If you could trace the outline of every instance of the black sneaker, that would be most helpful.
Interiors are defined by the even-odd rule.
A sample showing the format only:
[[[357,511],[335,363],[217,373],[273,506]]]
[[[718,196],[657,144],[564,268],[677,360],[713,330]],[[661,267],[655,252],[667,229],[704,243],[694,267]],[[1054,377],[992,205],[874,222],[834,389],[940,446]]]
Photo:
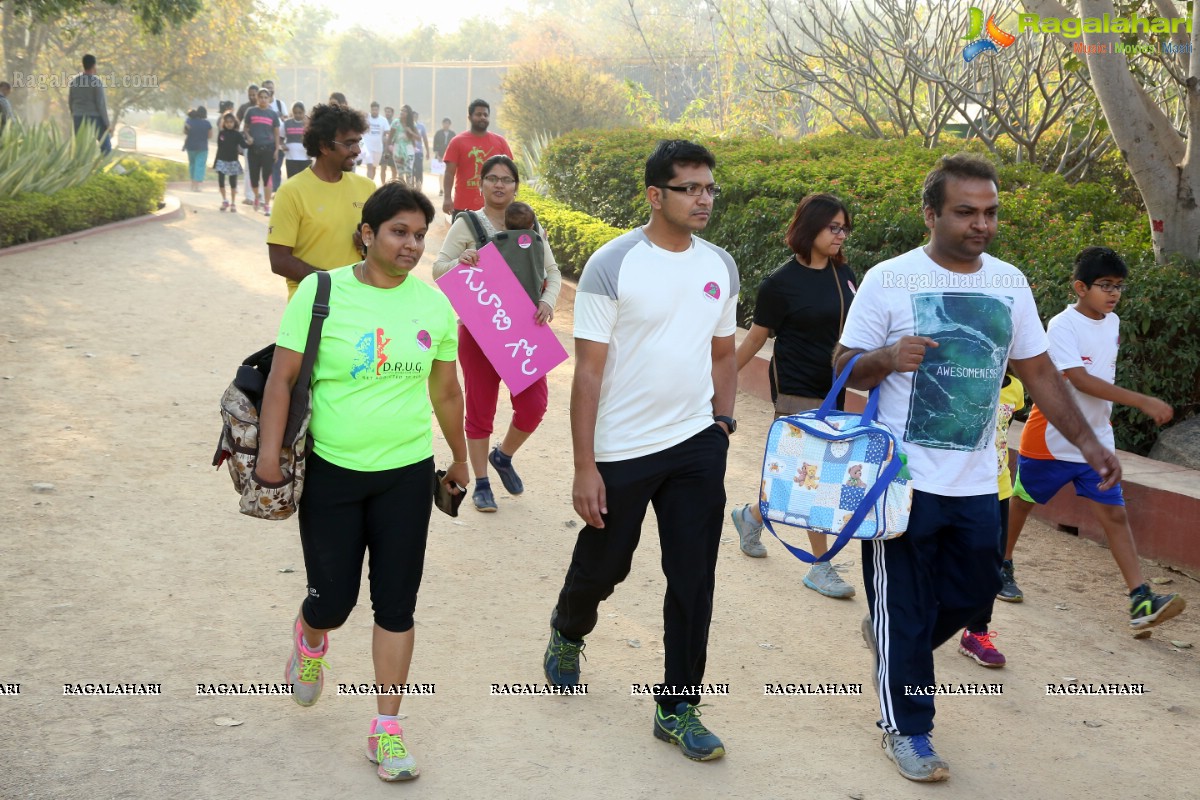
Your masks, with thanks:
[[[1003,560],[1001,570],[1002,586],[997,595],[997,599],[1008,602],[1018,603],[1023,601],[1023,594],[1014,579],[1014,568],[1012,560]]]
[[[1179,594],[1159,595],[1152,593],[1148,585],[1144,583],[1130,594],[1130,627],[1136,631],[1153,627],[1176,616],[1186,608],[1186,601]]]
[[[544,673],[550,684],[557,686],[576,686],[579,682],[580,671],[579,658],[585,647],[584,641],[570,640],[553,628],[544,657]]]

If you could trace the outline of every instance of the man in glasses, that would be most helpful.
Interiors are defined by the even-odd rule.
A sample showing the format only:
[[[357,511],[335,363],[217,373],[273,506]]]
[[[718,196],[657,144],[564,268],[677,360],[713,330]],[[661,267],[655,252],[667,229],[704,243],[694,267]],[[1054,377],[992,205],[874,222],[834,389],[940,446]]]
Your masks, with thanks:
[[[705,147],[685,140],[661,141],[645,165],[646,197],[651,209],[648,223],[602,246],[588,261],[579,282],[574,309],[576,360],[571,399],[571,421],[575,468],[573,506],[584,522],[551,622],[552,629],[543,664],[547,681],[558,686],[578,686],[584,639],[598,624],[598,607],[628,575],[648,505],[655,508],[667,587],[664,608],[665,677],[655,688],[654,736],[677,746],[689,759],[705,761],[724,756],[724,744],[699,721],[715,579],[725,500],[724,480],[736,391],[735,316],[740,283],[736,265],[728,252],[695,236],[708,225],[719,190],[713,180],[714,157]]]
[[[361,209],[375,189],[374,181],[353,173],[354,164],[360,153],[367,124],[363,114],[344,106],[318,104],[312,111],[303,139],[304,150],[313,160],[312,165],[285,182],[277,194],[267,238],[271,270],[287,280],[289,300],[300,280],[315,270],[327,270],[355,263],[362,257],[354,236],[361,218]]]
[[[468,106],[470,129],[454,137],[447,146],[444,157],[445,171],[443,178],[443,211],[453,216],[461,211],[483,209],[484,203],[481,187],[480,171],[484,162],[492,156],[501,154],[512,158],[512,152],[504,137],[488,131],[490,119],[490,106],[485,100],[476,99]]]

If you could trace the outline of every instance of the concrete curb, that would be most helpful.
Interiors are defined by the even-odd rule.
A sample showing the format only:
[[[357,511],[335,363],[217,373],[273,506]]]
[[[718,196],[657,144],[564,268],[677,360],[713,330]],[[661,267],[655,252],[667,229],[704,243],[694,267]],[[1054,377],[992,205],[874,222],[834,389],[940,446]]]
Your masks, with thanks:
[[[164,221],[182,216],[183,210],[181,201],[177,196],[166,194],[163,199],[165,204],[163,208],[150,214],[118,221],[56,237],[12,246],[0,249],[0,257],[12,254],[23,253],[46,246],[86,238],[93,235],[155,221]]]

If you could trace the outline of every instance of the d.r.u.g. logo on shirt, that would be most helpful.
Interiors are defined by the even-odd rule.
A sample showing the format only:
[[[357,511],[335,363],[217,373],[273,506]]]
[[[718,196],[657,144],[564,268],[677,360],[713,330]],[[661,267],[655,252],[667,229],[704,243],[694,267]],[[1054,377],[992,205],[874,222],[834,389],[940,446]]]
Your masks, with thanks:
[[[717,283],[711,281],[704,286],[704,294],[710,299],[715,300],[719,300],[721,295],[720,289]]]
[[[364,332],[357,342],[356,347],[358,357],[351,369],[351,377],[356,379],[361,374],[373,368],[376,376],[379,376],[389,360],[385,348],[391,342],[390,338],[385,336],[384,328],[378,328],[373,331]]]
[[[389,356],[387,349],[393,338],[387,336],[383,328],[365,331],[358,339],[355,346],[356,354],[350,371],[351,379],[366,378],[398,378],[422,376],[424,367],[422,361],[412,360],[404,360],[403,352],[398,360]],[[421,329],[415,339],[422,351],[428,350],[432,344],[431,338],[427,331]],[[396,345],[403,351],[405,346],[401,343]]]

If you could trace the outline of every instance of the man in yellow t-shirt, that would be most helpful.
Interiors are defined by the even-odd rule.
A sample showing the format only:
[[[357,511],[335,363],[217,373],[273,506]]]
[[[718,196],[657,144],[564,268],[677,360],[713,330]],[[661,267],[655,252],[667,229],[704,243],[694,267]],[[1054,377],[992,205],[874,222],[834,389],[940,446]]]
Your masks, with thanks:
[[[311,166],[288,180],[277,192],[267,237],[271,271],[287,279],[289,300],[302,279],[316,270],[328,270],[354,263],[362,258],[354,236],[361,219],[361,208],[376,188],[374,182],[352,172],[367,126],[361,112],[339,106],[317,105],[313,110],[303,137],[304,150],[314,159]]]

